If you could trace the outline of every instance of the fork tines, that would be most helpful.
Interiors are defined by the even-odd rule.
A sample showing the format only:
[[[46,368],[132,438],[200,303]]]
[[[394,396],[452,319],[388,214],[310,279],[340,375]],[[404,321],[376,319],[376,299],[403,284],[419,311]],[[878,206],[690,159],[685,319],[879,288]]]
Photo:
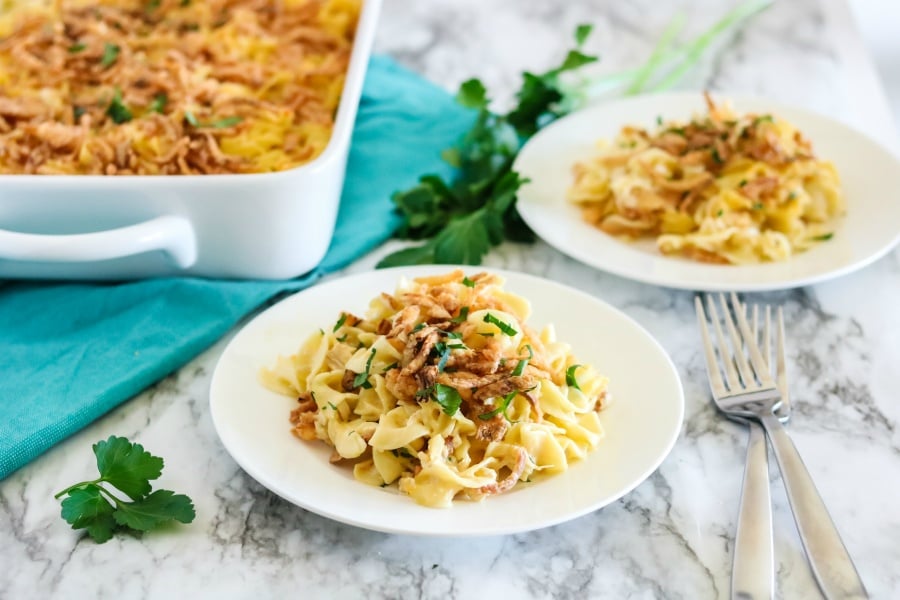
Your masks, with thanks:
[[[707,315],[700,297],[694,299],[705,352],[710,381],[714,394],[720,395],[730,393],[755,391],[760,389],[775,388],[776,384],[769,370],[770,361],[760,351],[757,335],[758,328],[751,329],[745,314],[745,308],[739,301],[736,294],[732,292],[730,306],[724,294],[719,294],[719,302],[723,314],[721,319],[712,294],[707,296],[707,307],[717,342],[717,346],[712,343],[707,324]],[[767,333],[769,329],[769,313],[767,308]],[[758,315],[758,308],[754,306],[754,315]],[[727,338],[721,323],[724,322]],[[723,382],[722,371],[726,377]]]

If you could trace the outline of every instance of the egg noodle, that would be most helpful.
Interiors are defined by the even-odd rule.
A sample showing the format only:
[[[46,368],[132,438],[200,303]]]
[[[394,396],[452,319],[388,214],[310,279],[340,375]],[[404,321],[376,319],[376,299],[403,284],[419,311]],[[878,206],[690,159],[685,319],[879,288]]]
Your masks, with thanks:
[[[656,132],[626,125],[610,145],[600,144],[600,155],[574,166],[574,181],[567,198],[581,207],[584,219],[607,233],[627,238],[656,237],[659,250],[664,254],[680,255],[705,262],[743,264],[784,260],[834,236],[835,218],[845,212],[838,174],[832,163],[814,158],[810,142],[790,123],[773,115],[736,115],[727,104],[716,106],[707,94],[708,115],[694,117],[689,123],[657,121]]]
[[[0,174],[200,174],[280,171],[308,162],[320,154],[331,136],[362,0],[0,0]]]
[[[261,371],[261,382],[270,389],[298,399],[299,404],[290,416],[294,434],[305,441],[322,440],[333,447],[332,462],[352,464],[356,479],[375,486],[399,485],[399,490],[426,507],[447,507],[456,498],[475,500],[505,492],[540,475],[559,473],[597,447],[604,434],[597,412],[605,407],[607,380],[592,367],[577,364],[568,346],[555,340],[552,326],[537,334],[525,323],[530,311],[528,300],[503,290],[501,276],[483,273],[467,278],[460,269],[447,274],[401,281],[394,295],[383,293],[372,301],[365,319],[343,311],[336,322],[312,334],[294,356],[280,357],[275,367]]]

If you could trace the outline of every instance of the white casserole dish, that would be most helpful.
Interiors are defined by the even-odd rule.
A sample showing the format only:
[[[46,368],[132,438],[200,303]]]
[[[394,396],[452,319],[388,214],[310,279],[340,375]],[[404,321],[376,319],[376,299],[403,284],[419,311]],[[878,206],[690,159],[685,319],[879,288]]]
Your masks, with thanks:
[[[159,176],[33,175],[0,175],[0,277],[13,278],[90,279],[126,279],[179,275],[250,279],[278,279],[295,277],[314,268],[324,258],[334,230],[352,132],[382,0],[366,0],[363,4],[345,83],[331,138],[321,155],[311,162],[286,171],[262,174]]]

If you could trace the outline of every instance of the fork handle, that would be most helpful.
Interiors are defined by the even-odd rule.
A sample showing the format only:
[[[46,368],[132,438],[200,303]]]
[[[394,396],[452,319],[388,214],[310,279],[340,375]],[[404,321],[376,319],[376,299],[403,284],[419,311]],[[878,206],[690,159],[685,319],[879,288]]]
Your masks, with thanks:
[[[752,600],[770,600],[774,595],[773,529],[766,438],[764,431],[757,422],[749,421],[749,439],[735,539],[732,573],[731,599]]]
[[[771,441],[802,542],[815,578],[826,599],[868,599],[868,594],[819,493],[793,442],[778,418],[771,414],[760,419]]]

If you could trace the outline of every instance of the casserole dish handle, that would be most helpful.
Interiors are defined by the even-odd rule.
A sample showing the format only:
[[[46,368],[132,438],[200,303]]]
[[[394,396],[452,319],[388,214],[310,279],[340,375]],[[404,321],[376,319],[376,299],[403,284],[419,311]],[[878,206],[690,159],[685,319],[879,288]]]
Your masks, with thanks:
[[[169,215],[154,218],[134,225],[92,233],[59,235],[23,233],[0,229],[0,259],[51,262],[85,262],[119,258],[157,250],[164,251],[179,268],[188,268],[195,263],[197,256],[197,246],[195,233],[189,221],[183,217]]]

